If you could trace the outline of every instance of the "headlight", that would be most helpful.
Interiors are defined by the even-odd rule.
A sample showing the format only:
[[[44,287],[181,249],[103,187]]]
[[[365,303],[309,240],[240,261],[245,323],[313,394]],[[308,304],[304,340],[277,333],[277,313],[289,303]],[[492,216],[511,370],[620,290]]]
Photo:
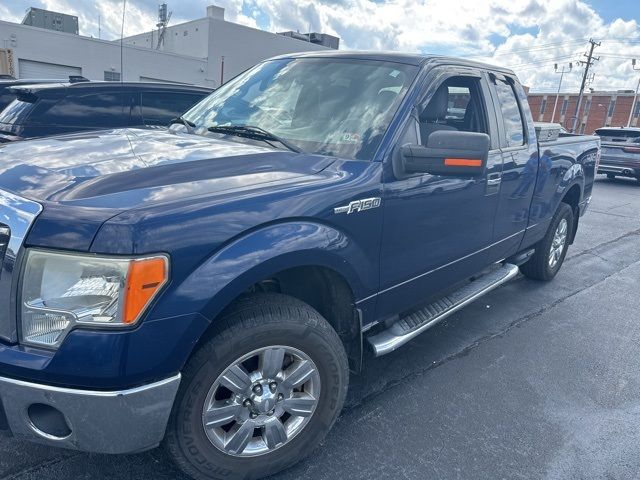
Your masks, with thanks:
[[[93,327],[121,327],[135,324],[143,312],[168,279],[168,258],[161,255],[139,258],[123,258],[68,254],[28,249],[20,299],[21,317],[21,339],[23,343],[56,348],[72,328],[78,325]]]

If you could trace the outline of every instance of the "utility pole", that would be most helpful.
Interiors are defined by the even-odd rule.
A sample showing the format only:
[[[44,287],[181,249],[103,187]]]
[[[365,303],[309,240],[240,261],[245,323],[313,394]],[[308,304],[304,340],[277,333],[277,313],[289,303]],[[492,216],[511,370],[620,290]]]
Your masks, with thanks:
[[[635,92],[633,99],[629,116],[627,124],[627,127],[630,127],[631,125],[632,118],[634,113],[635,106],[637,99],[638,94],[640,87],[640,79],[639,79]],[[632,66],[634,70],[640,70],[640,68],[636,68],[636,59],[632,59]]]
[[[551,119],[551,123],[555,122],[554,121],[556,111],[560,92],[563,80],[563,78],[565,71],[565,67],[563,64],[560,74],[560,79],[558,87],[557,95],[556,96],[552,115]],[[569,63],[569,68],[568,72],[571,72],[573,65],[572,63]],[[555,72],[558,73],[558,65],[556,64],[555,63],[554,68]]]
[[[124,26],[125,22],[126,4],[126,0],[123,0],[122,21],[121,27],[120,50],[120,81],[124,83],[123,57],[123,48]]]
[[[585,65],[585,69],[582,81],[577,104],[572,126],[571,133],[575,133],[578,120],[579,111],[581,106],[582,101],[585,87],[587,81],[589,69],[597,60],[598,62],[600,58],[593,58],[593,52],[596,47],[601,45],[601,43],[597,42],[596,43],[593,39],[589,39],[590,45],[589,53],[584,55],[588,60],[578,62]]]

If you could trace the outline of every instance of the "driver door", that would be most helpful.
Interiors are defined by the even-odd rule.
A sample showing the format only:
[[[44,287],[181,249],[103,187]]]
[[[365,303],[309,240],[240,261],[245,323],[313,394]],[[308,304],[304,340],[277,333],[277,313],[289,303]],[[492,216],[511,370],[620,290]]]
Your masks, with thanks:
[[[485,268],[487,260],[486,250],[491,243],[498,198],[502,161],[496,131],[496,122],[485,75],[482,71],[466,68],[452,75],[452,67],[433,70],[424,89],[424,98],[413,117],[409,121],[391,159],[385,165],[384,221],[381,250],[381,291],[378,301],[377,317],[381,319],[409,309]],[[458,175],[409,174],[404,173],[398,159],[400,147],[409,143],[428,146],[430,133],[440,130],[476,132],[489,134],[491,145],[484,173],[478,176]]]

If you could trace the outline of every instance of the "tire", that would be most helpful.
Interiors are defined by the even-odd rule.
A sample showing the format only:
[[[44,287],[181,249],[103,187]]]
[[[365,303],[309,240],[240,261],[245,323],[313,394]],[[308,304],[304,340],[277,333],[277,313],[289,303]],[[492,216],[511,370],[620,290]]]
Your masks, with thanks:
[[[564,261],[569,244],[569,239],[573,237],[574,221],[574,215],[573,210],[567,203],[561,203],[556,212],[544,237],[537,245],[534,255],[524,264],[520,266],[520,271],[527,277],[535,280],[544,281],[549,281],[553,279],[560,269]],[[567,225],[564,234],[564,240],[560,249],[554,244],[554,240],[561,224]],[[551,261],[552,247],[555,252],[555,262]]]
[[[617,177],[616,176],[615,174],[607,173],[606,175],[608,179],[613,180]]]
[[[336,421],[344,403],[348,387],[349,373],[347,356],[342,343],[334,329],[317,311],[297,299],[280,294],[268,293],[244,297],[229,308],[218,321],[217,329],[192,356],[184,369],[182,381],[169,423],[165,440],[165,447],[176,463],[185,473],[195,479],[250,480],[272,475],[296,463],[313,451]],[[214,409],[213,417],[231,402],[235,413],[231,424],[204,429],[205,407]],[[265,377],[267,352],[274,358],[280,350],[286,350],[285,360],[279,359],[279,376],[268,375],[277,381],[264,380],[261,396],[255,396],[258,381],[254,375]],[[245,388],[246,382],[236,381],[235,392],[226,388],[229,368],[235,365],[252,374],[250,387]],[[306,397],[307,405],[314,402],[308,396],[316,398],[314,407],[306,407],[305,416],[281,414],[295,395]],[[313,372],[297,391],[289,392],[286,382],[298,380],[291,372],[303,365]],[[291,425],[300,429],[283,443],[279,435],[267,436],[268,425],[276,425],[275,421],[285,425],[288,433]],[[246,425],[241,422],[247,422],[246,431],[253,431],[249,444],[231,451],[233,442],[226,439],[234,432],[238,435]],[[220,392],[226,396],[230,391],[231,399],[219,400]],[[281,440],[269,447],[268,438]],[[251,355],[242,365],[237,361]],[[271,431],[282,431],[280,424]],[[273,393],[272,399],[262,400]]]

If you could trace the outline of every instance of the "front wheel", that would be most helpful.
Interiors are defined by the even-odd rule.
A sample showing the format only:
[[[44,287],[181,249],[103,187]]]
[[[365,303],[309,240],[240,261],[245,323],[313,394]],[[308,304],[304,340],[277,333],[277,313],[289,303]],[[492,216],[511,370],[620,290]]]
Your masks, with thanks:
[[[613,180],[616,178],[616,175],[611,173],[608,173],[606,174],[608,179]]]
[[[537,245],[534,255],[524,264],[520,268],[521,272],[526,276],[533,279],[543,281],[549,281],[553,279],[561,268],[566,255],[570,240],[572,238],[574,225],[574,216],[573,209],[567,204],[561,203],[552,220],[545,236]]]
[[[219,329],[190,359],[184,371],[182,383],[167,432],[166,445],[178,466],[186,473],[195,479],[256,479],[271,475],[294,464],[312,451],[324,437],[339,415],[348,387],[348,361],[340,338],[324,318],[311,307],[293,298],[277,294],[261,294],[244,298],[238,302],[218,321]]]

